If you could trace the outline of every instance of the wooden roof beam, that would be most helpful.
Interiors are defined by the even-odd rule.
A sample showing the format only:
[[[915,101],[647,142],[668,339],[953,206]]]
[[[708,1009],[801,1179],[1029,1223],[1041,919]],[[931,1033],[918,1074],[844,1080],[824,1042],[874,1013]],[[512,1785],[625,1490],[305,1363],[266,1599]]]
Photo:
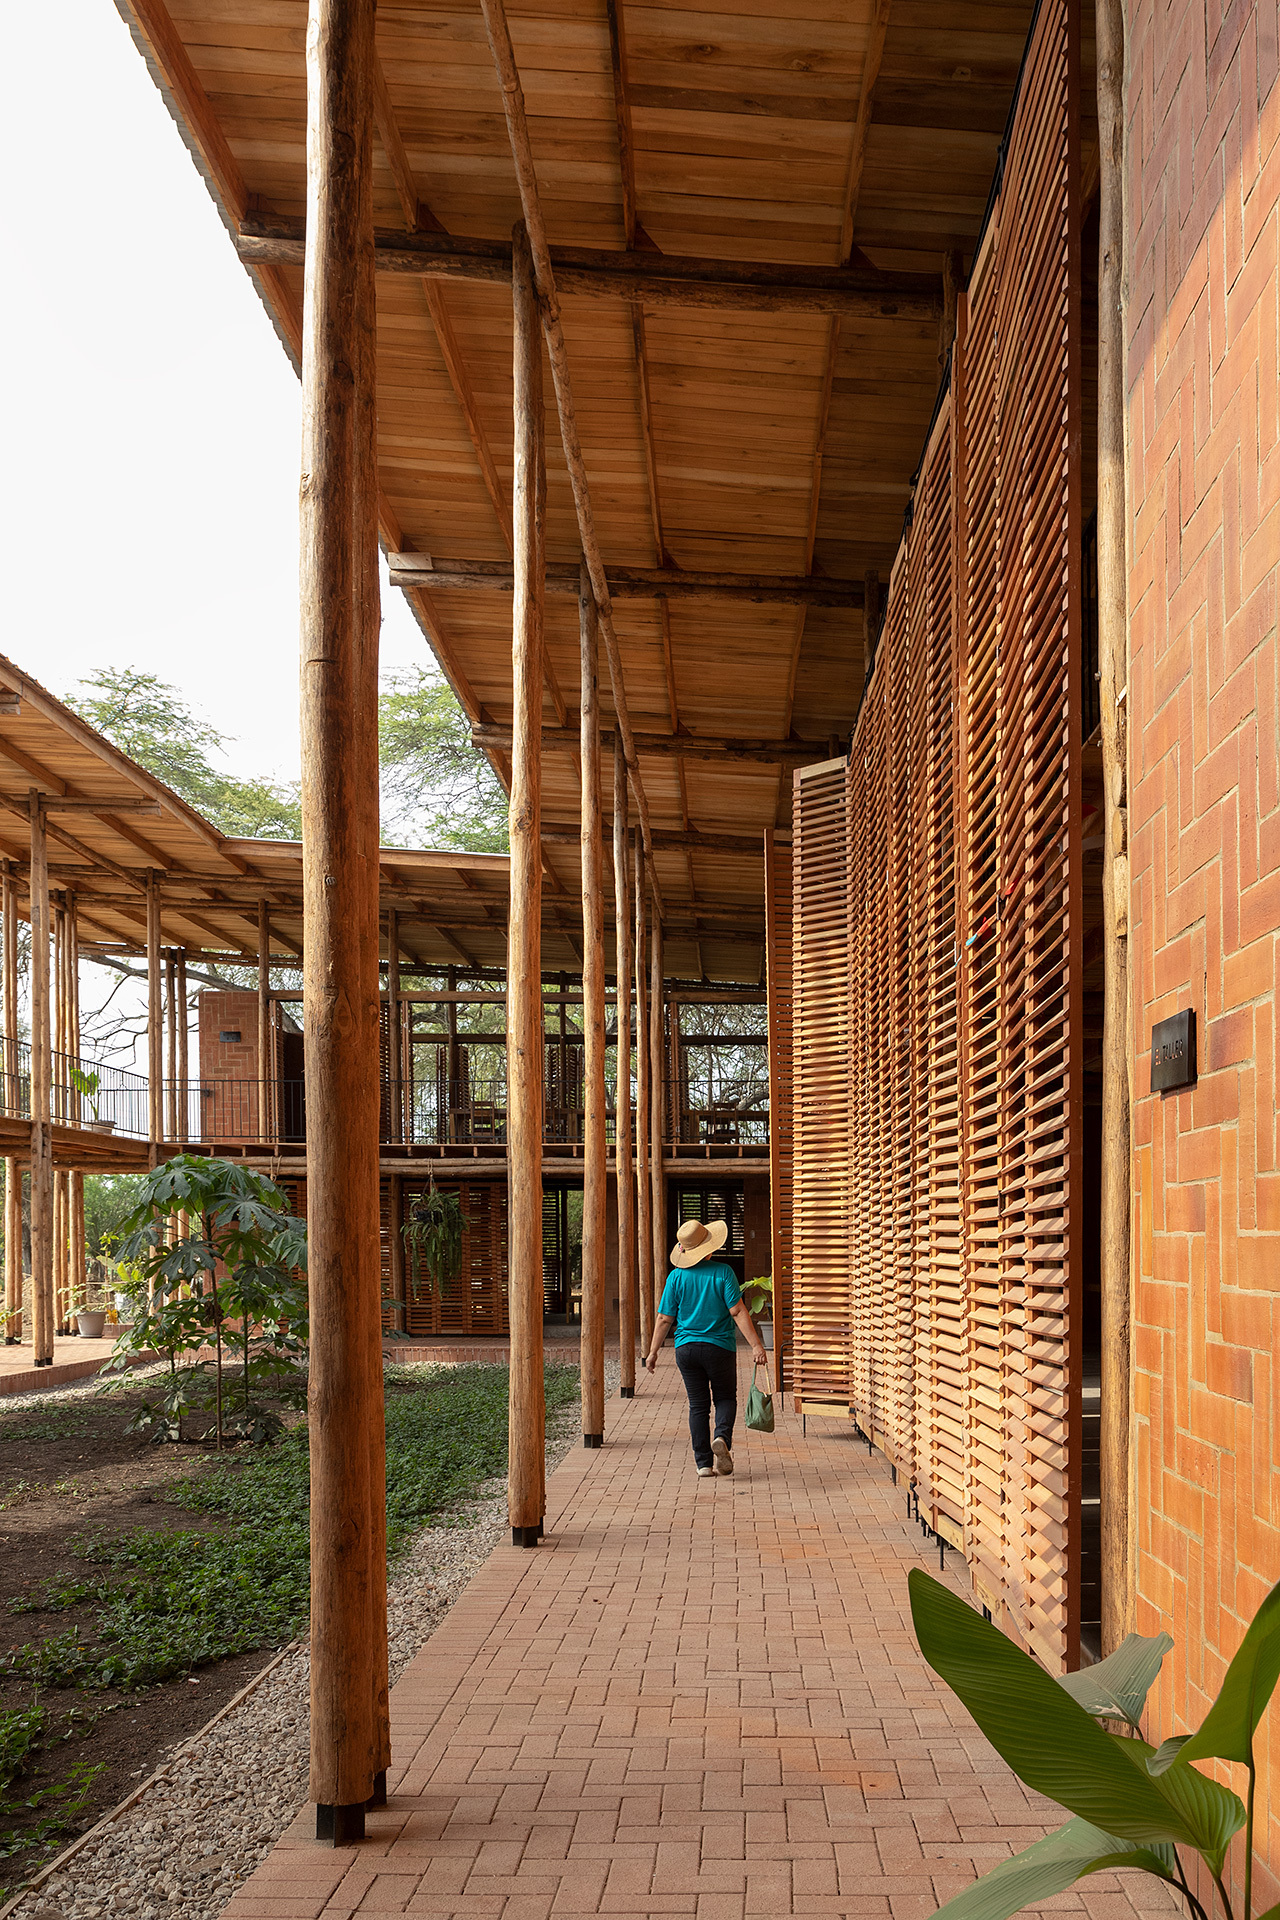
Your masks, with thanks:
[[[815,312],[855,318],[938,323],[943,307],[941,275],[879,273],[861,266],[829,267],[785,263],[741,262],[663,254],[647,249],[616,251],[556,247],[548,250],[556,286],[560,294],[577,298],[619,299],[652,307],[748,312]],[[452,235],[379,229],[375,234],[376,271],[504,285],[511,281],[511,244]],[[241,222],[236,243],[241,260],[250,265],[301,266],[305,259],[305,223],[293,216],[253,215]]]
[[[702,831],[692,828],[669,830],[655,828],[652,836],[655,849],[713,853],[738,852],[763,857],[762,834],[748,835]],[[544,821],[541,836],[544,842],[557,845],[579,846],[581,837],[579,826],[571,822],[553,823]],[[609,838],[611,830],[606,825],[604,837]]]
[[[825,760],[831,757],[830,742],[793,739],[743,739],[721,736],[632,734],[633,747],[637,754],[717,761],[744,761],[791,765]],[[543,727],[543,751],[576,752],[578,736],[574,730]],[[511,728],[507,726],[473,730],[473,744],[483,750],[500,750],[511,743]],[[601,750],[612,750],[613,732],[601,732]]]
[[[607,567],[602,570],[610,599],[658,598],[663,599],[713,598],[759,604],[862,608],[864,589],[863,581],[816,575],[770,575],[662,567]],[[434,591],[512,592],[515,574],[507,563],[395,552],[387,557],[393,586],[424,587]],[[578,564],[552,563],[546,568],[546,591],[551,594],[578,595]]]

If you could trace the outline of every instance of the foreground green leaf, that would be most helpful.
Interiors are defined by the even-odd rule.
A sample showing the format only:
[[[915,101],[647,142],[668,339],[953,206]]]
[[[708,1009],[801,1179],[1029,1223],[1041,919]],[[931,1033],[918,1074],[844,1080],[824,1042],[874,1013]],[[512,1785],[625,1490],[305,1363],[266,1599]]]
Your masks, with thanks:
[[[1066,1889],[1086,1874],[1104,1870],[1137,1869],[1170,1881],[1173,1877],[1171,1857],[1151,1849],[1136,1846],[1076,1818],[1054,1833],[998,1866],[943,1905],[936,1920],[1005,1920],[1025,1906],[1035,1906]]]
[[[1147,1770],[1145,1742],[1114,1739],[1046,1671],[956,1595],[916,1567],[908,1576],[913,1621],[925,1659],[958,1695],[985,1735],[1022,1781],[1101,1831],[1144,1845],[1162,1841],[1189,1844],[1219,1860],[1227,1839],[1245,1820],[1239,1798],[1197,1774],[1185,1776],[1195,1784],[1170,1793],[1166,1776],[1156,1780]]]
[[[1101,1662],[1078,1672],[1058,1676],[1058,1682],[1087,1713],[1095,1717],[1121,1718],[1137,1731],[1150,1687],[1158,1675],[1164,1656],[1174,1645],[1172,1637],[1163,1631],[1151,1637],[1130,1633],[1116,1651]]]

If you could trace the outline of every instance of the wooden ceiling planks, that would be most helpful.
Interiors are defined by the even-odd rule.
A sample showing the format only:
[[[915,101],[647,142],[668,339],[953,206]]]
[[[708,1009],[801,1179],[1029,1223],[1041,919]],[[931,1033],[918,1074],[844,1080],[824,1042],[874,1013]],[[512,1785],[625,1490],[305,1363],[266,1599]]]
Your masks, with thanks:
[[[629,244],[661,254],[835,267],[851,247],[851,266],[941,274],[943,252],[972,253],[1031,15],[1030,0],[744,0],[713,8],[616,0],[611,40],[609,0],[526,1],[510,20],[549,239],[619,253]],[[566,293],[562,308],[579,422],[602,549],[610,566],[670,563],[689,569],[889,575],[939,377],[937,324],[899,314],[846,316],[835,330],[826,314],[642,304]],[[509,549],[493,497],[511,486],[511,301],[504,283],[442,283],[452,339],[446,356],[420,278],[410,273],[378,276],[380,477],[397,548],[502,561]],[[860,691],[861,613],[734,606],[711,601],[618,604],[618,638],[637,731],[715,732],[848,738]],[[393,136],[376,142],[375,221],[403,232],[412,195],[449,235],[506,242],[520,209],[503,108],[479,5],[470,0],[382,0],[376,31]],[[231,158],[211,170],[229,216],[301,216],[305,197],[305,0],[171,0],[171,26],[195,77],[169,91],[190,138]],[[510,597],[414,590],[414,607],[468,711],[502,724],[510,716]],[[764,828],[789,811],[790,784],[771,767],[665,768],[647,759],[656,827]],[[548,559],[576,564],[579,537],[557,431],[549,419]],[[563,725],[558,688],[575,684],[577,649],[575,610],[549,601],[545,714]],[[283,337],[296,349],[302,278],[297,265],[256,268]],[[693,901],[694,866],[681,855],[660,876],[676,911]],[[548,756],[548,793],[558,812],[573,813],[573,765]],[[577,858],[557,848],[551,870],[572,895]],[[741,869],[743,908],[759,899],[758,862]],[[154,18],[162,0],[129,0]]]

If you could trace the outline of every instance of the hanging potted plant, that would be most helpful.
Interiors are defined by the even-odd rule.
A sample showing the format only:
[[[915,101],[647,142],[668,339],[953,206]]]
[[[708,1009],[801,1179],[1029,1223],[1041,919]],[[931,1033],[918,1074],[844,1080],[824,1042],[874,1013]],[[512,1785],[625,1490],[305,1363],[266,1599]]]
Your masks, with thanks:
[[[419,1298],[420,1286],[425,1283],[427,1293],[441,1292],[456,1279],[461,1269],[463,1234],[468,1222],[461,1209],[459,1194],[438,1191],[433,1183],[428,1192],[413,1203],[403,1230],[403,1237],[410,1253],[411,1285],[414,1301]]]
[[[98,1072],[85,1073],[79,1066],[72,1066],[68,1072],[72,1088],[89,1102],[94,1118],[86,1124],[90,1130],[106,1133],[113,1133],[115,1120],[103,1120],[99,1114],[97,1099],[101,1083]]]

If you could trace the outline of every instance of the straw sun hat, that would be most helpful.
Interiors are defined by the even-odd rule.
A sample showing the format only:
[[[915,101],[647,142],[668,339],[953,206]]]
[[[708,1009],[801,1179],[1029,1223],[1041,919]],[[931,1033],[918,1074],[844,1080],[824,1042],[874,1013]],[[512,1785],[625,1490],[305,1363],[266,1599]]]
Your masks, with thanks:
[[[717,1220],[705,1225],[697,1220],[686,1221],[678,1230],[676,1244],[672,1247],[670,1257],[674,1266],[688,1269],[723,1247],[728,1237],[728,1221]]]

